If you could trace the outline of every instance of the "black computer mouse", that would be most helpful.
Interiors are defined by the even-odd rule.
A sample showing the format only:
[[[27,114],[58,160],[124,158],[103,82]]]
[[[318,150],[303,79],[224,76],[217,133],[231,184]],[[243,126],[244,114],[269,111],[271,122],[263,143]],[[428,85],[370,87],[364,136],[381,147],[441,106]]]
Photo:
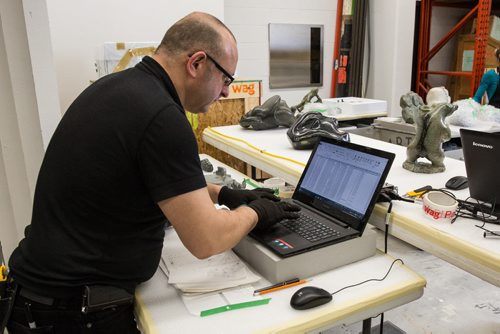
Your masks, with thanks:
[[[290,301],[291,307],[297,310],[304,310],[319,306],[327,303],[332,300],[332,295],[327,291],[323,289],[318,287],[308,286],[300,289],[294,293]]]
[[[446,182],[445,187],[449,189],[455,190],[459,190],[464,189],[468,187],[468,181],[467,177],[461,176],[456,176],[451,178]]]

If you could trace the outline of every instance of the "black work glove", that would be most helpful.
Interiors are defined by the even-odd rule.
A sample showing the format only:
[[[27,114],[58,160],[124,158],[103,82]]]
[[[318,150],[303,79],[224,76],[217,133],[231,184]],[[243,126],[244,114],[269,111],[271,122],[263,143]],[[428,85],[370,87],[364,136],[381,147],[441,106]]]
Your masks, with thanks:
[[[267,199],[258,199],[251,202],[248,206],[257,212],[258,220],[257,224],[254,229],[257,231],[263,231],[270,228],[271,226],[280,221],[286,219],[295,219],[299,218],[299,214],[296,212],[300,211],[300,207],[296,205],[289,202],[282,201],[278,202],[274,202]]]
[[[234,209],[244,204],[248,204],[257,199],[264,198],[274,201],[279,201],[280,199],[274,195],[274,191],[272,189],[264,188],[259,188],[251,190],[244,190],[246,189],[239,190],[235,189],[231,189],[226,186],[223,186],[220,191],[218,197],[218,204],[227,206],[230,209]]]

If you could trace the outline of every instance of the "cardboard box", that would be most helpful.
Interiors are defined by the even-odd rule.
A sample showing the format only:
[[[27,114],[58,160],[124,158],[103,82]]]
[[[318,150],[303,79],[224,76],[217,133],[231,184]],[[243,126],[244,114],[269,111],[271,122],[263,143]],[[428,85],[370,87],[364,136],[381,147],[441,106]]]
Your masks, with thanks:
[[[491,15],[489,21],[489,37],[490,37],[498,41],[500,41],[500,20],[499,16]],[[471,34],[475,34],[476,32],[476,19],[477,21],[476,17],[473,21],[472,28],[470,32]]]

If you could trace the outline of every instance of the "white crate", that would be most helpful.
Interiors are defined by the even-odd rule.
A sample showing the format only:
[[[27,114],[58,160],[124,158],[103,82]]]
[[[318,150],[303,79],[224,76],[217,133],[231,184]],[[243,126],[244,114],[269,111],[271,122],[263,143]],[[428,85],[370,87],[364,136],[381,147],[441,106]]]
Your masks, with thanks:
[[[343,97],[341,98],[330,98],[322,99],[322,102],[332,108],[336,107],[341,109],[341,114],[347,114],[345,115],[356,114],[364,114],[382,112],[387,112],[387,102],[383,100],[378,100],[361,98],[357,97]]]

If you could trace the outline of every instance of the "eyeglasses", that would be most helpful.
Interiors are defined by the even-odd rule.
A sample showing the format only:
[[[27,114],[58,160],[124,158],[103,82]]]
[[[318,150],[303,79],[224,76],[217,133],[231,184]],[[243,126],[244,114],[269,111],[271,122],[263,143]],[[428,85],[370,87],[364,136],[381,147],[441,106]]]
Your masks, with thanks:
[[[235,79],[232,75],[227,72],[215,59],[211,57],[208,53],[204,52],[208,59],[212,61],[217,69],[222,72],[225,76],[224,83],[225,86],[230,86],[231,84]],[[194,54],[190,54],[189,57],[190,57]]]

